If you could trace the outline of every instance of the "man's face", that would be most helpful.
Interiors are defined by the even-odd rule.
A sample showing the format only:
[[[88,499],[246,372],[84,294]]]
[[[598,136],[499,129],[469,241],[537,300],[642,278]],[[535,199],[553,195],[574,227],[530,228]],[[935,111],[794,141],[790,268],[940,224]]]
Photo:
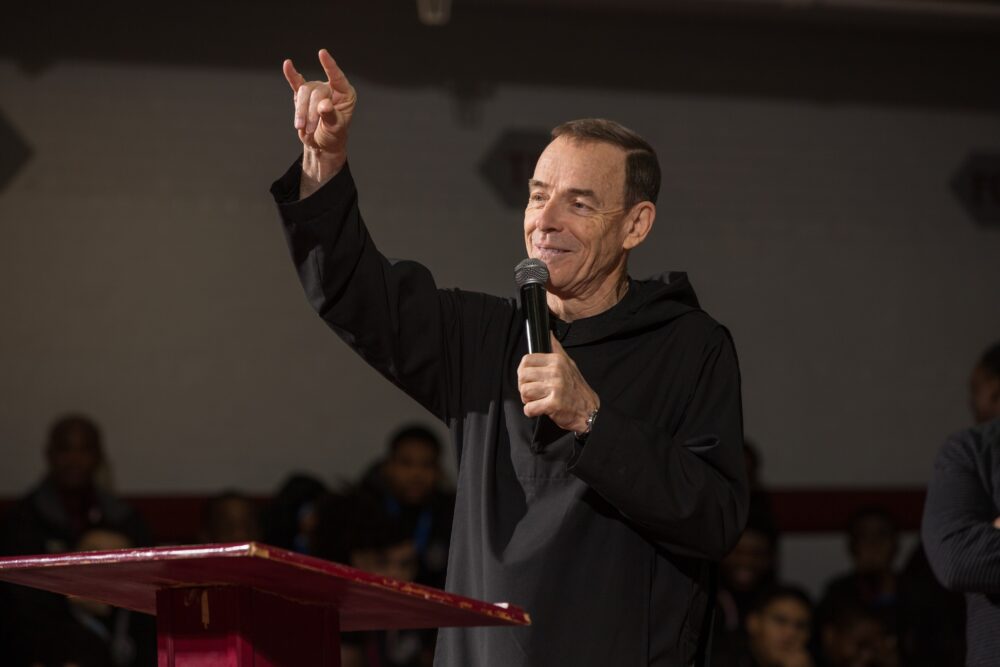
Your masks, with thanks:
[[[786,658],[804,651],[809,638],[811,614],[809,608],[799,599],[792,597],[780,597],[775,599],[760,610],[747,616],[747,629],[751,650],[758,663],[762,665],[785,664]]]
[[[990,373],[981,366],[977,366],[973,371],[969,381],[970,405],[976,423],[983,423],[991,420],[1000,417],[1000,377]]]
[[[73,428],[67,432],[65,437],[51,445],[47,452],[47,458],[50,477],[57,488],[69,491],[76,491],[90,487],[93,483],[94,477],[101,462],[101,453],[96,443],[92,442],[85,431],[79,428]]]
[[[386,481],[393,496],[405,505],[418,505],[424,503],[432,494],[440,479],[440,470],[438,456],[433,446],[421,439],[406,439],[397,443],[395,450],[391,453],[385,464],[384,472]]]
[[[613,145],[594,141],[582,142],[561,137],[552,141],[539,158],[529,185],[529,198],[524,217],[525,242],[528,256],[545,261],[550,273],[549,290],[562,298],[581,298],[593,293],[623,266],[625,255],[625,212],[623,208],[625,176],[625,151]]]

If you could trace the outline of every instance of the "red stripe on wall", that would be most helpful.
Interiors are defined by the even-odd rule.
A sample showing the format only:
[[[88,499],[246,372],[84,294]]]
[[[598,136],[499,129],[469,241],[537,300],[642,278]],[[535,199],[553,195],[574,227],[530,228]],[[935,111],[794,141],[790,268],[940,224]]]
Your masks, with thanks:
[[[926,492],[924,488],[868,489],[846,489],[842,488],[810,489],[782,488],[769,492],[777,524],[782,531],[789,533],[834,532],[844,529],[852,515],[859,510],[870,506],[883,508],[895,517],[902,530],[919,530]]]
[[[918,530],[926,491],[922,488],[870,489],[820,488],[782,488],[769,491],[776,522],[783,533],[810,533],[837,532],[844,529],[850,517],[858,510],[870,506],[882,507],[895,516],[902,530]],[[130,495],[124,497],[146,518],[157,544],[188,543],[197,541],[203,503],[210,495]],[[13,498],[0,498],[0,517],[14,503]],[[262,505],[268,501],[265,495],[256,498]]]

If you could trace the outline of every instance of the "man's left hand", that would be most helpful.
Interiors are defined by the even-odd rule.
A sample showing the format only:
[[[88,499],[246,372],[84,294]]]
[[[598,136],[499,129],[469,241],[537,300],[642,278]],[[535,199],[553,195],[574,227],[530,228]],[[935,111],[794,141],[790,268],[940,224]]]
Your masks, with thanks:
[[[524,406],[524,414],[529,417],[548,416],[556,425],[565,430],[580,433],[587,432],[589,416],[600,407],[599,398],[582,376],[575,362],[569,357],[556,338],[552,336],[552,354],[528,354],[523,357],[517,371],[519,392]]]

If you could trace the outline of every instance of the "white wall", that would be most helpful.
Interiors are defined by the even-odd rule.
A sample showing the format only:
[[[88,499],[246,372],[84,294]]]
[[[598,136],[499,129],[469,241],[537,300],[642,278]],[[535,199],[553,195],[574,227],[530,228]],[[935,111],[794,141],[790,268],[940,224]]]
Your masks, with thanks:
[[[432,267],[440,283],[509,294],[512,267],[522,255],[519,212],[502,208],[478,175],[476,164],[504,127],[550,126],[569,117],[612,116],[644,134],[660,151],[665,183],[654,236],[633,260],[636,276],[667,269],[689,270],[706,308],[734,331],[743,366],[747,431],[762,447],[768,484],[901,485],[924,483],[934,451],[947,433],[966,424],[965,379],[977,354],[1000,335],[1000,232],[974,227],[948,190],[948,180],[970,150],[999,148],[1000,114],[673,94],[501,85],[480,104],[478,122],[459,122],[455,100],[440,89],[398,89],[356,78],[361,101],[350,148],[365,217],[386,254],[420,259]],[[0,196],[0,437],[6,456],[0,471],[0,494],[18,494],[41,473],[41,444],[52,417],[70,409],[92,413],[103,425],[119,485],[126,492],[212,491],[226,485],[269,492],[289,470],[310,469],[329,479],[355,474],[381,449],[385,434],[400,421],[424,418],[421,409],[358,361],[311,313],[297,285],[267,188],[296,154],[288,90],[276,62],[270,71],[161,67],[63,60],[30,78],[10,60],[0,60],[0,107],[35,149],[34,158]]]

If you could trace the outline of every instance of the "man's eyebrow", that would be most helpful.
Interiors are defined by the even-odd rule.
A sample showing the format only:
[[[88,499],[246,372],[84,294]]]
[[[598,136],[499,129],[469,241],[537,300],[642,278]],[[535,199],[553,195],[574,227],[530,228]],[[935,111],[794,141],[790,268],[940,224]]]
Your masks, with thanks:
[[[596,199],[597,197],[596,193],[593,189],[575,188],[569,188],[566,192],[571,195],[588,197]],[[530,188],[536,188],[549,189],[550,187],[548,183],[535,179],[529,179],[528,184]]]

